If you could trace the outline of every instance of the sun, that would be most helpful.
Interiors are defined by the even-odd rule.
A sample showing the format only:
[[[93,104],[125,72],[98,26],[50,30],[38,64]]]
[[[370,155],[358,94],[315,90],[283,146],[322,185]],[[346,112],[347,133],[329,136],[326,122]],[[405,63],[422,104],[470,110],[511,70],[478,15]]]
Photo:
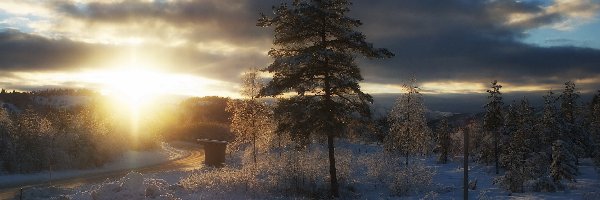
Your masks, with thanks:
[[[112,96],[131,107],[138,107],[151,102],[160,92],[160,90],[162,79],[161,73],[149,70],[135,69],[125,69],[109,72],[107,72],[108,80],[103,90],[106,93]]]

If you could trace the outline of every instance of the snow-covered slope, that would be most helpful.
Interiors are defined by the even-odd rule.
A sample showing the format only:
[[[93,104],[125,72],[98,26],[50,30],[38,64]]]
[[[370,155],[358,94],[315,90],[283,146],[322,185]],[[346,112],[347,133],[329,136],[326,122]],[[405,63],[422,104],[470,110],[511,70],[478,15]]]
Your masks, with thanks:
[[[95,184],[91,184],[72,189],[40,188],[31,190],[27,197],[41,197],[45,198],[62,196],[67,199],[201,199],[279,199],[291,198],[285,194],[275,195],[264,190],[260,191],[248,189],[255,186],[234,183],[236,178],[234,174],[213,175],[197,177],[223,177],[232,180],[215,180],[220,184],[233,184],[231,185],[219,185],[219,187],[205,187],[197,189],[185,188],[182,184],[182,180],[188,180],[193,174],[204,173],[232,173],[235,169],[216,170],[212,169],[201,169],[190,171],[173,171],[150,174],[140,174],[133,172],[118,180]],[[463,173],[462,162],[460,156],[447,164],[437,164],[434,157],[419,159],[430,171],[434,172],[432,183],[418,193],[411,192],[408,196],[396,196],[388,186],[379,181],[374,181],[367,178],[369,171],[360,161],[371,158],[380,159],[370,156],[377,156],[382,149],[379,145],[369,144],[357,144],[341,141],[336,149],[350,153],[354,159],[351,164],[354,169],[349,179],[352,185],[341,187],[342,198],[359,199],[462,199],[462,179]],[[494,184],[495,175],[492,167],[470,162],[469,179],[477,182],[475,190],[469,190],[469,199],[600,199],[600,182],[598,174],[589,159],[583,159],[579,168],[581,173],[577,178],[575,182],[567,184],[567,190],[552,193],[540,192],[512,193]],[[291,196],[297,199],[310,198],[301,196]],[[391,170],[389,173],[398,173]],[[381,166],[381,163],[373,166]]]

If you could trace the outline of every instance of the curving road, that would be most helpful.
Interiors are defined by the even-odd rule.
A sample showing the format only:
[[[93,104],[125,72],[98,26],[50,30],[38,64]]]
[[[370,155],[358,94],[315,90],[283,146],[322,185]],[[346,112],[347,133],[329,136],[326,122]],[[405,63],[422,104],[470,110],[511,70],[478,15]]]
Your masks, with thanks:
[[[180,145],[182,144],[176,146],[176,148],[188,151],[188,155],[184,157],[159,164],[137,168],[93,174],[88,174],[77,177],[72,177],[63,179],[53,180],[52,184],[47,181],[43,182],[27,183],[11,186],[7,188],[0,188],[0,200],[6,200],[15,198],[22,188],[45,186],[53,186],[67,188],[72,188],[83,185],[83,184],[98,183],[102,182],[107,179],[118,179],[124,176],[131,171],[139,172],[143,174],[148,173],[153,173],[165,171],[191,169],[198,168],[204,160],[204,152],[202,148],[196,145]]]

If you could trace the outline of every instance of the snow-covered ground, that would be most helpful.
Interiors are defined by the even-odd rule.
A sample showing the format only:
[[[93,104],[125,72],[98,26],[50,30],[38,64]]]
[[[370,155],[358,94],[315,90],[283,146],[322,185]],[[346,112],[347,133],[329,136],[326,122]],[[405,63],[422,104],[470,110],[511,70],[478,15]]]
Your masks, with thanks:
[[[173,148],[173,147],[166,143],[162,143],[160,149],[152,151],[126,151],[123,156],[114,162],[108,163],[99,168],[82,170],[75,170],[53,171],[54,172],[47,171],[31,174],[18,174],[0,175],[0,188],[23,184],[24,183],[35,183],[81,176],[114,171],[117,171],[154,165],[185,156],[187,152]]]
[[[204,168],[188,171],[172,171],[149,174],[140,174],[133,171],[119,180],[85,185],[72,189],[47,188],[30,190],[27,195],[31,197],[48,197],[61,195],[67,199],[207,199],[268,199],[291,198],[289,196],[273,195],[273,193],[263,193],[249,189],[256,186],[240,184],[234,181],[215,180],[217,187],[206,187],[200,184],[198,188],[190,188],[181,182],[190,181],[190,178],[209,177],[237,179],[235,174],[241,172],[234,169],[217,170]],[[437,164],[434,157],[419,160],[429,169],[434,172],[431,184],[421,192],[417,193],[412,192],[407,196],[396,196],[389,187],[376,180],[366,178],[369,170],[360,162],[369,156],[381,156],[381,147],[373,145],[342,143],[337,145],[339,151],[351,152],[353,170],[349,179],[350,183],[340,187],[343,199],[462,199],[462,179],[463,173],[462,162],[459,158],[446,164]],[[497,185],[493,184],[495,176],[493,167],[470,163],[470,171],[469,176],[471,181],[477,180],[477,187],[469,192],[469,199],[600,199],[600,178],[590,159],[583,159],[579,168],[580,174],[574,183],[568,183],[566,191],[560,191],[552,193],[542,192],[511,193]],[[220,176],[194,176],[203,173],[230,173],[230,175]],[[305,197],[291,196],[291,197],[301,199]],[[227,186],[221,184],[232,184]]]
[[[493,184],[495,176],[493,166],[484,166],[474,163],[470,163],[470,168],[469,179],[472,181],[477,180],[477,188],[474,190],[469,190],[470,199],[600,199],[600,178],[590,159],[584,159],[579,167],[581,174],[576,177],[576,181],[572,183],[567,183],[568,187],[566,191],[548,192],[536,192],[512,193],[498,186]],[[428,159],[429,166],[436,167],[437,174],[434,178],[434,182],[450,189],[445,193],[438,192],[437,197],[441,199],[461,199],[463,195],[462,193],[463,169],[461,161],[453,162],[446,164],[435,164],[434,159]]]

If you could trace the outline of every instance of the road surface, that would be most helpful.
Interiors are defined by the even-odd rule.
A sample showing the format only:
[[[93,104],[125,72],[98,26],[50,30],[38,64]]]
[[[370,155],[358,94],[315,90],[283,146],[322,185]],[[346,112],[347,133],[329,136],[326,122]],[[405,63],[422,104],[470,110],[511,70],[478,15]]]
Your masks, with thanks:
[[[108,172],[103,172],[95,174],[88,174],[78,177],[74,177],[56,180],[53,180],[51,184],[47,181],[43,182],[30,183],[26,183],[18,185],[10,186],[6,188],[0,188],[0,200],[14,199],[19,193],[21,188],[37,187],[42,186],[52,186],[66,188],[72,188],[83,185],[83,184],[98,183],[102,182],[107,179],[115,180],[121,178],[131,171],[139,172],[143,174],[148,173],[154,173],[164,171],[199,168],[204,159],[204,152],[201,147],[193,145],[177,145],[176,148],[189,151],[189,155],[184,157],[159,164],[143,167],[131,169]]]

